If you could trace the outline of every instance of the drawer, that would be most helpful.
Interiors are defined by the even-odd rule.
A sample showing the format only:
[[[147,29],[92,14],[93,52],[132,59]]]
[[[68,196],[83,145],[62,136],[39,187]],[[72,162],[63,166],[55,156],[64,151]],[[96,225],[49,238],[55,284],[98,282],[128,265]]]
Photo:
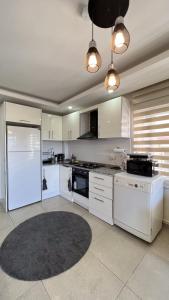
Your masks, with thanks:
[[[107,199],[101,196],[95,195],[97,194],[90,193],[89,198],[89,212],[103,220],[111,224],[112,224],[113,220],[113,204],[112,200]]]
[[[113,191],[112,187],[103,186],[92,182],[89,182],[89,191],[93,193],[104,197],[109,199],[113,199]]]
[[[101,185],[105,186],[110,187],[112,188],[113,184],[113,177],[104,175],[103,174],[95,173],[89,173],[89,181],[96,183],[99,185]]]

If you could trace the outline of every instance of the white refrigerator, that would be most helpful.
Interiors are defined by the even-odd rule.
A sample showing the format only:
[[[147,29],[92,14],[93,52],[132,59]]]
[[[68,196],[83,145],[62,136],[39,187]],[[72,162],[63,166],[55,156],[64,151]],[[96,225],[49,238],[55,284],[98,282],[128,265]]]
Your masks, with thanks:
[[[38,128],[34,128],[14,126],[7,126],[7,178],[8,176],[7,188],[8,210],[12,210],[21,207],[37,202],[41,200],[41,163],[40,140],[40,131]]]

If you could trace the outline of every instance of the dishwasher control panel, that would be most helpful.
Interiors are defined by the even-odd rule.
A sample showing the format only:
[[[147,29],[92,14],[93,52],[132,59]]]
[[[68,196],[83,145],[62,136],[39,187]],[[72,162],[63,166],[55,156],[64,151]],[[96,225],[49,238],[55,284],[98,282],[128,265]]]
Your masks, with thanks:
[[[115,178],[114,183],[117,185],[122,186],[124,187],[133,189],[147,193],[150,193],[151,191],[151,185],[147,183],[143,183],[136,180],[131,180],[130,178],[130,180],[119,178]]]

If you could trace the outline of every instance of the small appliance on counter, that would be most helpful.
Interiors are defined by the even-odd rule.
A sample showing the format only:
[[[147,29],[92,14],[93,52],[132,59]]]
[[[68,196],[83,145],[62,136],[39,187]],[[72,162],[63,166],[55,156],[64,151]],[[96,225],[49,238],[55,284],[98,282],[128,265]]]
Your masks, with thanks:
[[[62,153],[60,153],[56,155],[57,159],[57,163],[62,163],[64,161],[65,155]]]
[[[129,158],[127,161],[127,173],[143,176],[150,177],[154,177],[152,176],[158,175],[158,171],[155,169],[159,166],[157,162],[153,160],[152,156],[148,154],[141,154],[131,153],[133,154],[128,154]]]

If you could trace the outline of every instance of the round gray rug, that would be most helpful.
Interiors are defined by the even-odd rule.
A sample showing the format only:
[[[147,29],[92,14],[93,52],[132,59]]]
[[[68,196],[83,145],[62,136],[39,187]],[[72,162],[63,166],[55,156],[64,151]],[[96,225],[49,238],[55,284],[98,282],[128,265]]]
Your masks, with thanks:
[[[38,215],[22,223],[9,234],[4,241],[0,249],[0,263],[3,270],[12,277],[23,280],[32,281],[46,279],[61,273],[70,268],[79,261],[86,252],[90,244],[92,235],[90,227],[84,219],[78,215],[72,213],[61,211],[56,212],[51,212]]]

